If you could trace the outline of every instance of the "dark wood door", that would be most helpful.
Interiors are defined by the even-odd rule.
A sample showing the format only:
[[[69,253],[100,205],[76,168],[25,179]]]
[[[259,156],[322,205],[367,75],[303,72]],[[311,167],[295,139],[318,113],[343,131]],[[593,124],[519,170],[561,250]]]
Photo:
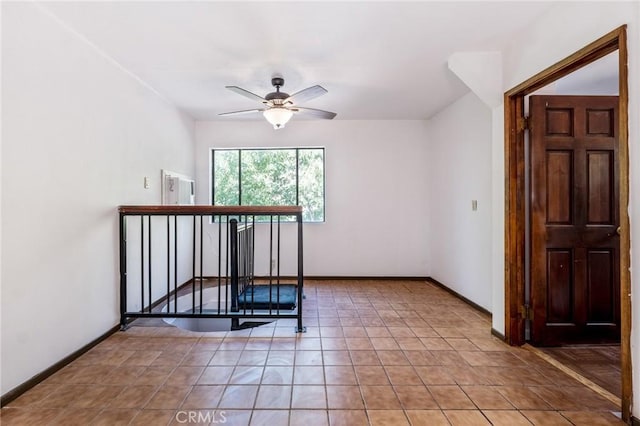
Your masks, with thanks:
[[[618,342],[620,337],[618,202],[619,193],[617,124],[618,118],[618,98],[591,96],[530,96],[531,178],[531,301],[533,312],[531,340],[534,344],[547,346],[572,343]]]

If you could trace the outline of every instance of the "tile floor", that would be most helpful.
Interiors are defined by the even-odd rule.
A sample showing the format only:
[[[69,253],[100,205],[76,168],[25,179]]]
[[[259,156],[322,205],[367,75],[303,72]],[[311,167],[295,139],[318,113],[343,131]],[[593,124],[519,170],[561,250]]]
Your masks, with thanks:
[[[621,352],[620,345],[577,345],[575,346],[569,346],[546,348],[539,348],[544,352],[568,367],[597,384],[619,398],[621,397],[621,365],[620,367]]]
[[[125,332],[120,331],[1,410],[2,425],[160,425],[175,424],[280,425],[510,425],[604,425],[623,424],[611,412],[619,408],[525,349],[510,347],[490,335],[490,319],[431,283],[404,281],[305,282],[304,317],[308,332],[296,335],[291,319],[252,329],[230,332],[194,333],[167,326],[133,326]]]

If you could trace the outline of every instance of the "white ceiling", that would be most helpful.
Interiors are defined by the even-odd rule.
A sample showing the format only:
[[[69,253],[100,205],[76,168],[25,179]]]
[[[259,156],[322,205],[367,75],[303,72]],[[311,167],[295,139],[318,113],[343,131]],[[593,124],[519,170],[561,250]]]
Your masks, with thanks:
[[[337,119],[425,119],[465,94],[469,89],[447,68],[446,61],[452,53],[460,51],[499,50],[519,31],[553,5],[549,2],[306,2],[189,2],[45,2],[41,4],[66,24],[187,113],[199,120],[238,120],[246,117],[218,117],[217,113],[253,108],[261,105],[225,89],[224,85],[237,85],[262,96],[271,91],[270,78],[277,73],[285,78],[284,92],[292,93],[315,84],[324,86],[330,93],[301,105],[338,112]]]

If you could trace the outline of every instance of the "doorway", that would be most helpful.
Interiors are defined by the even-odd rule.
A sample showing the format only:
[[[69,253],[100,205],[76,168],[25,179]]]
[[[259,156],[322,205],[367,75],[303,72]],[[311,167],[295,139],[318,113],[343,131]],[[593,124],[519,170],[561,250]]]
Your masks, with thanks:
[[[619,84],[618,119],[618,149],[615,160],[619,181],[618,223],[620,227],[618,264],[620,285],[619,300],[621,351],[622,393],[622,418],[628,422],[630,414],[632,386],[631,381],[630,329],[631,321],[630,283],[629,268],[630,260],[629,219],[627,214],[629,173],[628,164],[627,67],[626,26],[622,26],[590,44],[574,54],[536,75],[505,93],[505,159],[506,165],[505,246],[505,337],[510,344],[521,345],[525,343],[525,320],[531,317],[531,310],[525,302],[525,288],[527,256],[526,251],[526,178],[524,132],[526,125],[525,114],[525,96],[613,52],[618,51]]]

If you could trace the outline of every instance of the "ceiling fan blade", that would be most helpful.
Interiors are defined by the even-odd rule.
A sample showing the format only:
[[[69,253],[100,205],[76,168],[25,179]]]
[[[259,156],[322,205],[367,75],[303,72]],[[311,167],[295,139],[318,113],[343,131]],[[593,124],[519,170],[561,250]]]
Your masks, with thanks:
[[[253,109],[249,110],[244,110],[229,112],[224,113],[220,113],[217,115],[221,116],[238,115],[252,113],[262,112],[265,110],[263,109]]]
[[[283,101],[283,104],[292,104],[303,103],[310,100],[329,92],[320,85],[315,85],[302,90],[293,94]]]
[[[323,110],[316,109],[310,108],[296,107],[291,110],[307,115],[310,115],[318,118],[327,119],[333,119],[337,115],[336,113]]]
[[[268,102],[267,100],[260,96],[237,86],[224,86],[228,89],[236,93],[246,97],[253,100],[256,100],[262,103],[267,104]]]

